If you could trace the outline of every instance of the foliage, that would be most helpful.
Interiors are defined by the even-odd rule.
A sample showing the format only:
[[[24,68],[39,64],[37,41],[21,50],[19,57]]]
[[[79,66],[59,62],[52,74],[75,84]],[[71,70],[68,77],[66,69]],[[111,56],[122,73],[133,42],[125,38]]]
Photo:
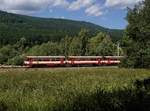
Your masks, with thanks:
[[[17,50],[15,50],[15,48],[9,45],[5,46],[0,49],[0,64],[2,64],[6,63],[8,59],[10,59],[14,57],[18,54]]]
[[[83,56],[86,54],[88,42],[89,36],[90,34],[88,30],[84,29],[82,29],[79,34],[79,36],[80,40],[79,38],[80,42],[79,44],[81,44],[81,50],[80,48],[81,52],[80,55]]]
[[[16,56],[10,59],[8,59],[7,64],[16,65],[23,65],[24,59],[24,57],[22,56]]]
[[[98,45],[102,42],[105,37],[106,36],[102,33],[98,33],[97,36],[93,37],[90,39],[89,40],[88,49],[88,53],[91,55],[96,55],[97,54],[95,49],[97,49]]]
[[[100,55],[104,56],[109,55],[115,55],[116,49],[114,48],[116,48],[114,43],[112,41],[109,35],[108,35],[104,33],[99,32],[101,33],[97,34],[97,36],[92,38],[89,40],[89,44],[88,48],[89,50],[88,51],[89,55]]]
[[[70,45],[69,52],[70,55],[76,55],[81,56],[79,55],[84,56],[86,53],[87,47],[89,35],[89,31],[85,29],[82,29],[79,33],[78,37],[74,37]]]
[[[61,40],[60,43],[60,49],[61,47],[60,51],[61,49],[61,54],[67,56],[69,55],[69,50],[71,46],[72,38],[67,36]]]
[[[129,9],[128,13],[127,18],[129,24],[126,30],[126,34],[127,38],[128,41],[123,41],[125,42],[124,45],[127,57],[128,58],[124,61],[128,61],[123,64],[128,67],[145,68],[150,68],[150,13],[149,15],[150,9],[150,2],[149,0],[145,0],[145,1],[136,5],[134,9]]]
[[[96,50],[98,56],[99,55],[105,56],[108,55],[106,56],[111,56],[115,55],[115,50],[114,45],[110,40],[106,39],[104,39],[101,44],[100,43]]]
[[[96,37],[93,37],[89,39],[88,34],[89,33],[88,30],[84,29],[82,30],[81,30],[78,36],[73,38],[69,37],[68,36],[63,39],[58,43],[59,42],[51,42],[45,43],[41,45],[37,45],[32,47],[27,53],[26,55],[46,55],[44,56],[53,55],[71,55],[78,56],[91,55],[95,56],[93,55],[115,55],[116,49],[115,44],[114,44],[109,36],[103,33],[99,33]]]
[[[81,42],[79,37],[74,37],[71,42],[69,49],[69,55],[80,56],[81,52],[81,45],[82,47]]]
[[[41,45],[37,45],[32,47],[27,53],[27,55],[31,55],[42,56],[49,56],[47,55],[55,56],[59,56],[61,53],[61,49],[58,43],[50,42],[46,43],[45,43]]]

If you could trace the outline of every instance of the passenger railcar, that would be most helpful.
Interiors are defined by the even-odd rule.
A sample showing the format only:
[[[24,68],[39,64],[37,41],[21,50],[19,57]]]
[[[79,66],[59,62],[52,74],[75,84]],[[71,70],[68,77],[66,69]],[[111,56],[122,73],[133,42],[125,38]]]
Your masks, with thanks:
[[[25,61],[24,62],[25,65],[29,67],[44,67],[61,66],[83,66],[87,65],[85,66],[106,65],[116,65],[120,64],[121,60],[124,57],[122,56],[69,56],[67,57],[63,56],[27,56]]]
[[[68,64],[75,65],[115,65],[120,64],[120,60],[124,57],[120,56],[69,56],[68,59]]]
[[[45,67],[60,66],[64,66],[65,64],[65,56],[27,56],[24,62],[24,66],[25,65],[29,67]]]

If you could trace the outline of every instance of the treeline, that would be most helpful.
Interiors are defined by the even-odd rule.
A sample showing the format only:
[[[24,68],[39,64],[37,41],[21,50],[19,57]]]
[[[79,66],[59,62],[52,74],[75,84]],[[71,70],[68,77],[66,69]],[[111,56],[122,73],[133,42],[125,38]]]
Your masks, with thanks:
[[[28,51],[28,55],[66,55],[64,56],[71,55],[77,56],[94,55],[116,55],[117,53],[117,48],[116,44],[113,43],[110,36],[104,33],[99,33],[94,37],[89,38],[88,35],[89,32],[87,30],[83,29],[78,35],[77,37],[69,37],[67,36],[64,38],[59,42],[51,42],[45,43],[41,45],[37,45],[33,47]]]
[[[88,55],[97,56],[99,55],[104,56],[108,55],[110,56],[117,55],[117,44],[112,42],[112,41],[111,37],[107,34],[101,32],[99,33],[94,37],[89,37],[89,31],[85,29],[82,29],[76,37],[71,37],[67,36],[64,38],[59,41],[61,42],[55,42],[49,41],[49,42],[38,45],[32,45],[34,46],[29,45],[27,40],[25,38],[21,38],[15,45],[7,45],[0,48],[0,64],[4,64],[21,65],[23,64],[23,60],[26,55],[49,56],[47,55],[56,56],[62,55],[66,56],[70,55],[77,56],[84,56]],[[120,51],[123,55],[123,52],[120,48]]]

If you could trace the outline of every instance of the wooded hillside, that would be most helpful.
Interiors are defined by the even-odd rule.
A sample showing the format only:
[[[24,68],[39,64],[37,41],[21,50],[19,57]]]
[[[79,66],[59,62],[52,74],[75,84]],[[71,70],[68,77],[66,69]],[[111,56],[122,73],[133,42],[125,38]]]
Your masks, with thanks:
[[[121,30],[113,30],[109,29],[90,23],[81,21],[77,21],[61,19],[44,18],[40,18],[27,16],[9,13],[1,11],[0,12],[0,45],[13,44],[15,44],[21,38],[25,38],[27,39],[29,44],[33,45],[38,44],[49,41],[57,41],[63,38],[67,35],[72,37],[77,35],[80,31],[82,28],[87,29],[90,31],[89,35],[90,33],[89,37],[95,36],[98,32],[104,32],[109,34],[114,39],[112,40],[117,40],[121,38],[123,34],[123,31]]]

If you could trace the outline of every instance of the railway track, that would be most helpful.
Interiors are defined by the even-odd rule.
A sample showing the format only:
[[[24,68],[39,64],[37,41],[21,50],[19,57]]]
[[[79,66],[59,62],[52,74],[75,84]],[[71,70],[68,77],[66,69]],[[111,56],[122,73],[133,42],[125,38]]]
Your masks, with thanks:
[[[37,68],[39,67],[34,68],[30,68],[27,66],[18,66],[6,65],[2,65],[4,66],[0,66],[0,69],[20,69],[18,68],[22,69],[26,68],[33,69],[48,69],[59,68],[57,69],[61,68],[59,69],[65,69],[78,68],[120,68],[117,66],[82,66],[78,67],[80,66],[69,67],[65,66],[66,67],[47,67],[39,68],[41,67]]]
[[[29,68],[26,66],[19,66],[7,65],[0,65],[0,69],[9,68]]]

